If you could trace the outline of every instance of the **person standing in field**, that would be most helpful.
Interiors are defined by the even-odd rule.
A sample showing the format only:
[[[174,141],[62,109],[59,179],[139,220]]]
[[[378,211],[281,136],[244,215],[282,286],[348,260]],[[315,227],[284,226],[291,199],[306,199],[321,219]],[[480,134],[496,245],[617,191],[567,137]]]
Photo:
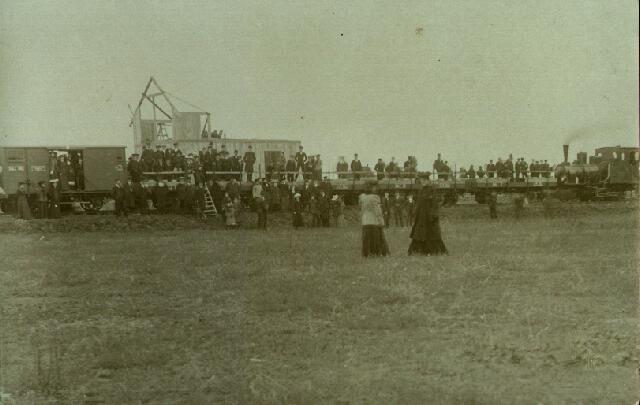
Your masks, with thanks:
[[[126,216],[126,201],[125,191],[119,179],[116,179],[114,186],[112,190],[112,197],[115,201],[115,212],[114,212],[117,217],[122,215]]]
[[[375,256],[386,256],[389,252],[388,246],[385,238],[383,229],[385,225],[382,210],[380,198],[377,194],[377,183],[369,182],[367,186],[365,193],[360,195],[359,200],[359,204],[361,213],[362,233],[362,254],[364,257]]]
[[[488,203],[490,214],[490,218],[493,219],[497,219],[497,195],[495,192],[491,192],[488,197]]]
[[[407,199],[406,208],[406,216],[408,220],[407,225],[408,226],[412,226],[414,223],[416,208],[416,203],[412,195],[409,195]]]
[[[344,218],[344,210],[345,204],[341,197],[336,194],[332,196],[331,205],[331,211],[334,221],[335,227],[343,227],[345,219]]]
[[[254,205],[258,215],[257,227],[260,229],[267,229],[267,209],[264,194],[263,188],[260,182],[256,181],[253,186],[252,190],[252,194],[254,202]]]
[[[324,227],[330,227],[330,203],[327,196],[324,191],[320,191],[320,194],[318,198],[318,210],[320,214],[320,225]]]
[[[32,218],[31,210],[28,201],[28,194],[26,184],[21,182],[18,186],[16,203],[17,207],[17,214],[18,218],[27,220]]]
[[[48,190],[47,183],[43,181],[38,183],[37,198],[37,210],[38,218],[43,219],[48,217],[47,213],[48,209]]]
[[[48,206],[49,217],[52,218],[57,219],[61,217],[60,206],[60,197],[58,189],[58,179],[53,179],[49,181],[48,190],[47,188],[49,207]]]
[[[391,204],[395,225],[395,226],[400,227],[404,227],[404,218],[405,202],[400,193],[396,192],[393,200]]]
[[[303,216],[304,206],[301,200],[301,194],[297,193],[294,195],[294,199],[292,209],[292,216],[293,227],[296,229],[304,226],[304,221]]]
[[[415,222],[412,228],[411,235],[412,240],[408,250],[409,255],[436,255],[448,253],[442,240],[439,222],[439,203],[437,198],[435,198],[433,190],[430,185],[425,185],[422,190],[417,205]]]
[[[388,192],[385,192],[381,200],[382,211],[384,220],[384,226],[388,229],[390,224],[391,210],[391,205],[392,205],[390,197]]]

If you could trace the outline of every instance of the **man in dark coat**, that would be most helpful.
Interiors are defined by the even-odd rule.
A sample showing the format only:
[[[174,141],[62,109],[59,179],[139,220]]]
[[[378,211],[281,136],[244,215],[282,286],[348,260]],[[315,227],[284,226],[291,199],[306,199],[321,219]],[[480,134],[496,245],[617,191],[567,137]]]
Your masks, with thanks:
[[[127,165],[127,169],[130,179],[135,183],[140,182],[140,176],[142,171],[140,166],[140,162],[138,160],[138,154],[132,154],[129,158]]]
[[[391,160],[385,169],[388,174],[389,179],[390,178],[398,178],[399,174],[399,167],[396,161],[395,162],[395,157],[392,157]]]
[[[241,158],[244,163],[244,172],[247,173],[247,181],[253,181],[253,166],[256,162],[256,155],[253,151],[253,146],[249,145],[249,150],[245,152],[243,157]]]
[[[156,150],[154,154],[154,158],[153,171],[158,172],[162,171],[164,169],[165,159],[164,153],[162,149],[161,145],[157,145]]]
[[[346,173],[348,172],[349,168],[349,164],[346,162],[344,157],[340,157],[336,167],[337,175],[338,173],[338,178],[346,178]]]
[[[230,181],[228,182],[227,183],[225,187],[225,191],[229,196],[232,200],[240,196],[240,185],[237,181],[235,177],[232,177]]]
[[[290,156],[286,163],[285,169],[287,172],[287,181],[292,183],[295,179],[296,175],[296,167],[297,167],[294,155],[290,155]]]
[[[505,167],[504,163],[501,158],[499,158],[495,165],[496,177],[500,178],[504,178],[505,176]]]
[[[128,179],[126,183],[123,184],[123,188],[125,195],[125,204],[126,212],[133,211],[135,210],[135,197],[133,193],[133,185],[136,183],[133,183],[131,179]]]
[[[480,178],[484,178],[485,174],[484,169],[483,171],[482,165],[478,165],[477,173],[477,177]]]
[[[391,209],[393,214],[395,226],[404,227],[404,221],[405,201],[400,194],[401,193],[396,192],[394,197],[391,202]]]
[[[381,158],[379,158],[377,163],[374,167],[375,172],[376,170],[377,175],[377,179],[380,180],[384,179],[385,168],[386,168],[385,164]]]
[[[359,180],[362,172],[363,168],[361,161],[360,162],[357,152],[354,156],[354,158],[351,163],[351,170],[353,173],[354,179]]]
[[[441,231],[439,223],[439,203],[431,186],[427,185],[422,190],[417,204],[415,221],[410,236],[412,240],[408,252],[409,255],[419,254],[424,255],[436,255],[448,253],[442,240]]]
[[[492,178],[496,177],[496,167],[492,160],[491,159],[488,165],[487,163],[486,170],[486,174],[488,178]]]
[[[114,212],[117,217],[122,215],[126,216],[127,212],[125,190],[119,179],[117,179],[112,190],[112,197],[115,202],[115,212]]]
[[[149,172],[153,171],[154,153],[151,149],[146,146],[143,146],[142,155],[141,157],[142,161],[142,170],[148,172]]]
[[[61,215],[60,208],[60,195],[58,189],[58,181],[54,179],[49,181],[48,194],[49,208],[48,210],[50,218],[58,219]]]
[[[320,216],[321,225],[324,227],[330,227],[330,204],[327,196],[324,191],[321,191],[320,196],[319,194],[317,205],[318,203],[318,209]]]
[[[248,151],[244,153],[243,159],[244,165],[244,170],[247,176],[247,181],[251,182],[253,178],[253,174],[254,166],[256,159],[255,153],[253,151],[251,145],[248,145]]]
[[[433,170],[438,173],[438,178],[440,179],[444,179],[444,175],[442,174],[443,170],[443,165],[444,163],[441,158],[441,153],[437,153],[437,158],[433,163]]]
[[[233,174],[232,178],[234,178],[238,181],[242,181],[243,162],[242,158],[240,158],[238,150],[234,150],[234,154],[232,158],[232,171],[237,172]]]
[[[38,183],[37,196],[37,217],[43,219],[48,217],[48,184],[42,181]]]
[[[302,145],[299,146],[299,151],[297,152],[295,156],[296,166],[296,179],[298,176],[301,169],[303,172],[303,178],[305,178],[304,173],[306,170],[306,164],[308,159],[306,154],[303,149],[304,149]]]

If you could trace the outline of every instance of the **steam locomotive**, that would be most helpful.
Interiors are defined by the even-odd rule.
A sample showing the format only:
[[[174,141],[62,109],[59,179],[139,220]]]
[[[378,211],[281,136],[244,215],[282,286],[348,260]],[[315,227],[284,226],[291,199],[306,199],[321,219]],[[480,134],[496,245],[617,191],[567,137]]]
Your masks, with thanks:
[[[596,196],[603,192],[614,193],[628,191],[637,187],[639,179],[639,151],[637,147],[602,147],[595,150],[595,154],[587,158],[587,153],[583,152],[578,153],[575,160],[570,164],[568,160],[569,152],[569,145],[563,145],[564,162],[556,166],[555,175],[559,187],[580,189],[582,197]]]

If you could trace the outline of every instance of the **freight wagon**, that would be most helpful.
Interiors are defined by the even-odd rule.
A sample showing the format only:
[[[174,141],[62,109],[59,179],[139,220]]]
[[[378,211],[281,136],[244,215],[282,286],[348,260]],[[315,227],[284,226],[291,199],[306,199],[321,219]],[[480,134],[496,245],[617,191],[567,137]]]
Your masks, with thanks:
[[[125,146],[0,146],[0,185],[11,198],[15,196],[19,183],[25,183],[30,194],[37,192],[38,183],[58,179],[57,186],[63,202],[73,199],[80,201],[98,201],[109,195],[116,179],[121,179],[124,183],[127,178],[125,154]]]

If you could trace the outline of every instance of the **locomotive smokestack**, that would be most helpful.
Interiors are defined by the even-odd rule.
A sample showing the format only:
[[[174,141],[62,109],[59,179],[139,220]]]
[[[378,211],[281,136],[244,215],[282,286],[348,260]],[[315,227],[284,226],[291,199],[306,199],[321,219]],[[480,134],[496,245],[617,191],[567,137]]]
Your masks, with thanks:
[[[564,163],[567,164],[568,164],[569,152],[569,146],[570,145],[567,144],[563,145]]]

